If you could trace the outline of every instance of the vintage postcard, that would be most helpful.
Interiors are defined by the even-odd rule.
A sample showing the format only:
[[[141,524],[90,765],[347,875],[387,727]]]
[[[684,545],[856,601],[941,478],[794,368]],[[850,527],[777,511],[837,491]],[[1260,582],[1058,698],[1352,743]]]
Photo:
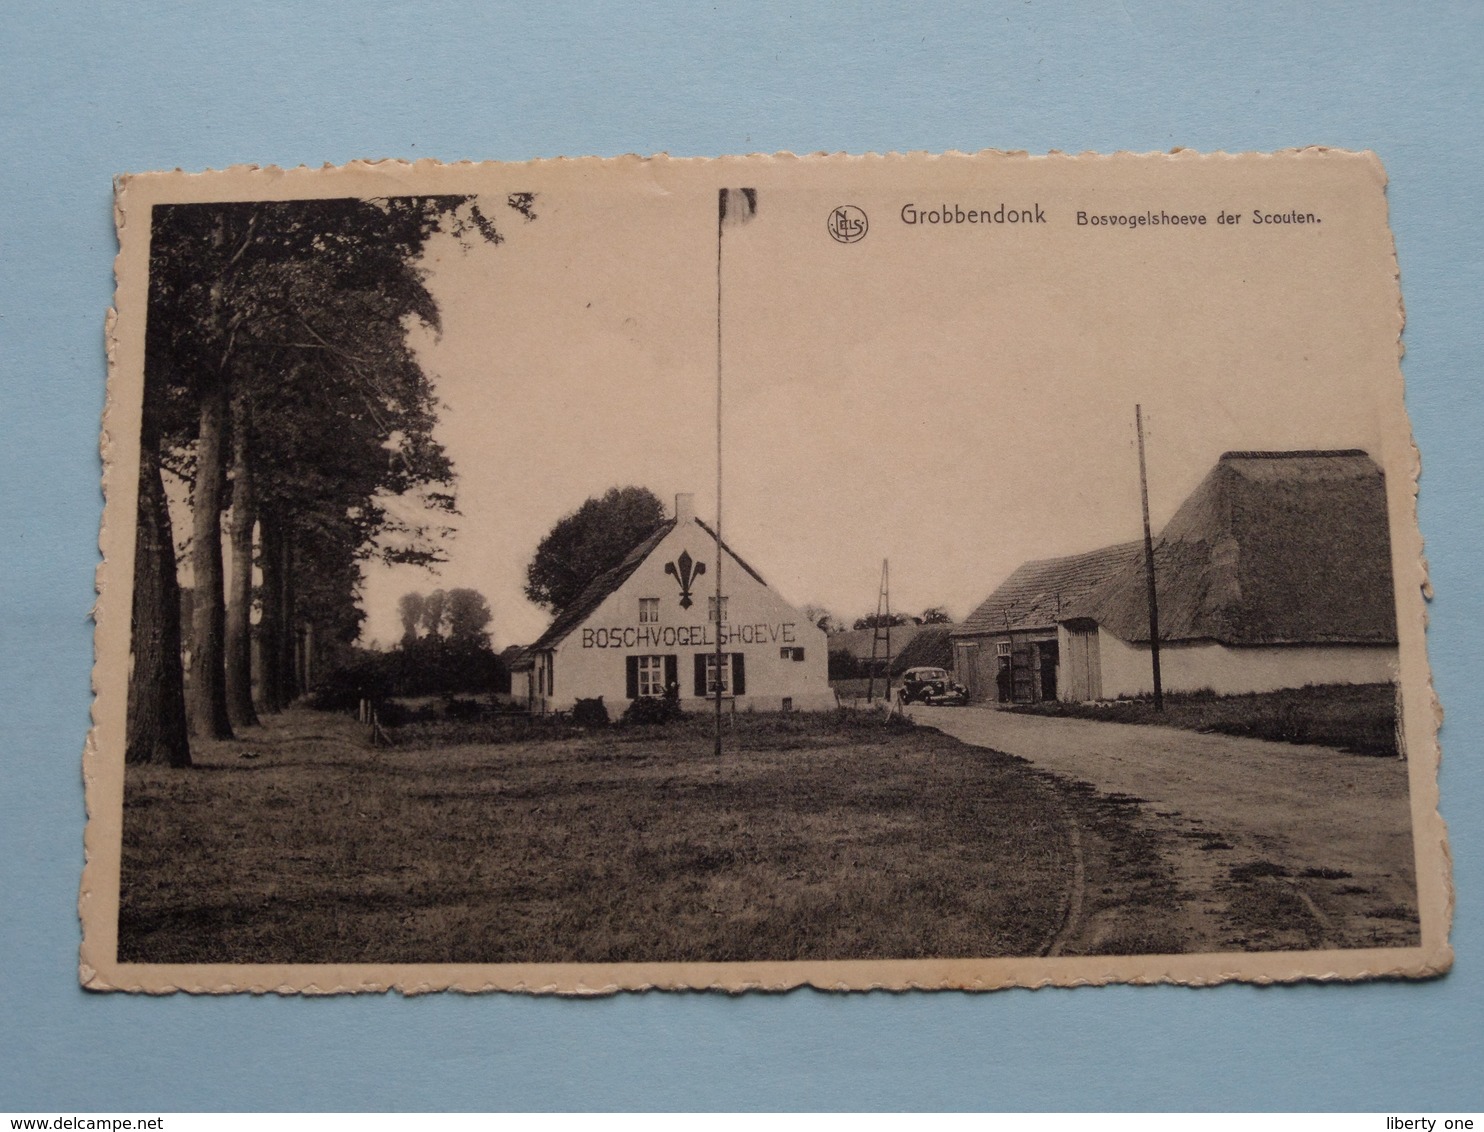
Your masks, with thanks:
[[[1425,651],[1427,577],[1414,506],[1419,472],[1399,365],[1403,312],[1382,167],[1373,154],[1310,149],[1270,154],[777,156],[550,160],[519,164],[359,163],[340,168],[143,174],[118,179],[117,309],[111,314],[93,729],[85,756],[89,820],[81,897],[83,986],[147,992],[438,990],[600,993],[626,989],[938,988],[1432,976],[1449,968],[1450,875],[1437,798],[1438,718]]]

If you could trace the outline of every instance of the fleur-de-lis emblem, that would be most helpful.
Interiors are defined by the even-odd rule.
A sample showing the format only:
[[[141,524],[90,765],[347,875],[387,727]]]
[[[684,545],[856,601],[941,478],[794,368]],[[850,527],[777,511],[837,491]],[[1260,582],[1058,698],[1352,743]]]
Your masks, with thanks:
[[[687,552],[683,550],[676,561],[665,564],[665,573],[677,579],[681,588],[680,605],[684,610],[692,606],[691,590],[693,581],[706,572],[705,562],[694,561]]]

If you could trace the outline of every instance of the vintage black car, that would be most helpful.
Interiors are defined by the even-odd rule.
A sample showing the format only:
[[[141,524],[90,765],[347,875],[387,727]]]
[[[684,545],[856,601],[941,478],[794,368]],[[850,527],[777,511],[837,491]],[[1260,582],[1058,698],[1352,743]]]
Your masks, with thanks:
[[[939,667],[912,667],[904,672],[900,699],[905,704],[917,702],[928,704],[961,706],[967,703],[968,697],[966,688],[952,680],[947,671]]]

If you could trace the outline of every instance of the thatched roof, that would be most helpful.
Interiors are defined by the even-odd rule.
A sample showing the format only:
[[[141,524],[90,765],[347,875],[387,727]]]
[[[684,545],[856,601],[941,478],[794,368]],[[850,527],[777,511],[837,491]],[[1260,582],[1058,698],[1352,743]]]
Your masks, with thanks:
[[[892,660],[891,671],[898,676],[909,667],[934,666],[950,669],[954,667],[953,647],[951,638],[954,626],[949,624],[923,625]]]
[[[1161,640],[1211,640],[1234,645],[1335,643],[1395,644],[1396,626],[1384,477],[1379,467],[1363,451],[1227,452],[1167,524],[1154,550]],[[1141,554],[1111,579],[1063,611],[1062,620],[1088,616],[1125,641],[1148,642],[1147,582]]]
[[[1064,557],[1031,561],[1020,566],[951,633],[955,638],[1052,629],[1065,617],[1065,610],[1083,601],[1095,588],[1140,559],[1142,545],[1136,541]]]
[[[872,655],[874,629],[869,628],[837,631],[828,635],[827,644],[830,652],[846,651],[859,660],[869,660]],[[937,628],[908,622],[904,624],[891,626],[890,637],[893,661],[907,647],[913,639],[928,628]],[[879,660],[884,656],[884,641],[877,645]]]

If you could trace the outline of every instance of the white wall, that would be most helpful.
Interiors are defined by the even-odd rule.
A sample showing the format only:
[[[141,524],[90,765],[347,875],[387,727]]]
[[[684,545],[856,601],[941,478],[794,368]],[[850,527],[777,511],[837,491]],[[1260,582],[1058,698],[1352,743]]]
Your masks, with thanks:
[[[1313,684],[1351,684],[1391,682],[1397,677],[1397,651],[1395,646],[1251,646],[1231,647],[1208,641],[1196,643],[1163,643],[1160,650],[1162,685],[1166,691],[1194,691],[1208,688],[1220,694],[1267,691]],[[1103,698],[1152,694],[1152,678],[1149,647],[1124,641],[1100,627],[1098,635]]]
[[[511,698],[514,703],[522,705],[529,705],[533,697],[533,669],[511,671]]]
[[[694,655],[715,652],[716,626],[708,621],[708,597],[715,595],[716,543],[695,521],[679,522],[632,576],[555,649],[554,688],[544,703],[546,710],[570,710],[576,698],[601,696],[613,717],[627,708],[626,657],[633,655],[676,655],[682,707],[693,712],[714,701],[694,697]],[[723,591],[728,598],[725,652],[745,654],[746,695],[723,701],[734,710],[779,710],[787,696],[796,710],[832,709],[837,703],[827,679],[828,652],[825,633],[728,557],[723,564]],[[665,573],[665,565],[678,559],[682,551],[706,565],[706,572],[693,580],[690,609],[681,609],[678,579]],[[659,598],[659,622],[640,624],[639,598]],[[781,648],[803,648],[804,661],[781,659]]]

